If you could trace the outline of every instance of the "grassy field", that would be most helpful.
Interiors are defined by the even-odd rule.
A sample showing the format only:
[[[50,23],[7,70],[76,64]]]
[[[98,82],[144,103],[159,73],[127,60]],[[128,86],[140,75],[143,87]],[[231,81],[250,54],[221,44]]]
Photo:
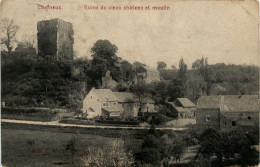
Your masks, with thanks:
[[[64,165],[67,166],[70,162],[70,152],[66,150],[66,146],[69,140],[75,135],[77,136],[76,151],[75,159],[80,159],[81,156],[89,154],[88,147],[101,147],[116,139],[116,137],[108,137],[105,135],[99,135],[84,133],[80,133],[83,131],[77,131],[77,134],[71,132],[77,130],[73,130],[58,128],[47,129],[36,127],[30,128],[22,127],[18,127],[19,125],[2,124],[2,164],[6,166],[47,166],[45,167],[54,166],[60,166]],[[119,132],[126,135],[121,135],[121,138],[125,140],[126,147],[134,152],[138,151],[140,148],[143,140],[134,138],[130,132],[125,131],[123,132]]]

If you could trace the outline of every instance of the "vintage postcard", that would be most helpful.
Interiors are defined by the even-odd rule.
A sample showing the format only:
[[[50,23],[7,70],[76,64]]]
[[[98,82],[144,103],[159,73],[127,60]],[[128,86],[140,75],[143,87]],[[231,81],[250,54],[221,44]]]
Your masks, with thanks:
[[[257,166],[259,162],[259,112],[260,108],[259,91],[259,5],[257,0],[2,0],[1,5],[1,165],[8,167],[77,167],[158,167]]]

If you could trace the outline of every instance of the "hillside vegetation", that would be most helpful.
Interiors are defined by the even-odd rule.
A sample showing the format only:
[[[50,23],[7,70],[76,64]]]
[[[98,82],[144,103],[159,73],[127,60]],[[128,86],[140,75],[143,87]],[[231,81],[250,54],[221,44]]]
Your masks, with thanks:
[[[113,91],[133,91],[133,82],[135,78],[135,68],[143,64],[136,62],[132,64],[122,59],[116,55],[118,48],[106,40],[99,40],[94,45],[92,49],[92,59],[83,58],[79,58],[72,60],[61,60],[57,61],[48,57],[41,57],[36,54],[28,54],[24,52],[17,54],[17,52],[9,54],[2,52],[1,71],[2,69],[2,101],[6,102],[6,106],[54,107],[80,109],[82,106],[82,101],[88,92],[92,87],[101,88],[102,82],[102,78],[109,69],[112,77],[117,83],[117,87]],[[167,68],[158,62],[158,71],[159,69],[162,81],[145,85],[147,93],[156,103],[163,112],[167,115],[167,108],[164,104],[166,98],[173,100],[179,97],[187,97],[194,102],[202,95],[241,94],[258,94],[259,84],[259,67],[243,65],[227,65],[223,63],[219,64],[207,65],[207,59],[202,58],[193,63],[192,69],[188,69],[182,58],[179,64],[179,68]]]

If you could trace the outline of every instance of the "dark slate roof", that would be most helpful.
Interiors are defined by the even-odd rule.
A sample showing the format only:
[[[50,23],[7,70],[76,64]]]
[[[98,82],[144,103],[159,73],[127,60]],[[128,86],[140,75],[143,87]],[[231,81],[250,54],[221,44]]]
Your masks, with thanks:
[[[138,102],[138,100],[136,96],[132,93],[126,92],[113,92],[116,97],[117,97],[119,103],[120,102]],[[144,103],[154,103],[154,102],[151,98],[147,97],[144,99]]]
[[[181,104],[183,107],[196,107],[196,105],[187,98],[177,98],[177,99]]]
[[[202,96],[198,99],[197,104],[197,108],[220,108],[220,102],[221,96]]]
[[[173,107],[180,113],[184,112],[185,113],[190,111],[190,109],[181,107]]]
[[[221,105],[221,111],[259,111],[258,100],[258,96],[251,95],[245,95],[243,96],[223,96],[223,101]]]
[[[222,111],[224,112],[227,111],[259,111],[259,100],[257,95],[227,95],[223,96],[202,96],[198,101],[197,108],[219,108],[221,112]]]

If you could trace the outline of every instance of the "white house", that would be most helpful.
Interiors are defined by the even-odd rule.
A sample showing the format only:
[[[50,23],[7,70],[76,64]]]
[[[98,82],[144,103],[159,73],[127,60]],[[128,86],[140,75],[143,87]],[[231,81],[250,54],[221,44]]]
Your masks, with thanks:
[[[109,89],[98,89],[92,88],[83,101],[83,110],[82,108],[83,114],[87,114],[87,118],[93,118],[98,116],[109,117],[137,117],[139,106],[140,105],[137,99],[138,98],[133,95],[135,94],[124,92],[113,92]],[[150,97],[149,99],[148,97],[143,100],[141,108],[142,108],[142,112],[156,112],[154,108],[154,102]]]
[[[83,102],[83,113],[86,113],[88,118],[92,118],[98,116],[120,116],[120,115],[123,111],[122,107],[118,106],[118,100],[110,89],[98,89],[92,88],[91,90],[84,99]]]

